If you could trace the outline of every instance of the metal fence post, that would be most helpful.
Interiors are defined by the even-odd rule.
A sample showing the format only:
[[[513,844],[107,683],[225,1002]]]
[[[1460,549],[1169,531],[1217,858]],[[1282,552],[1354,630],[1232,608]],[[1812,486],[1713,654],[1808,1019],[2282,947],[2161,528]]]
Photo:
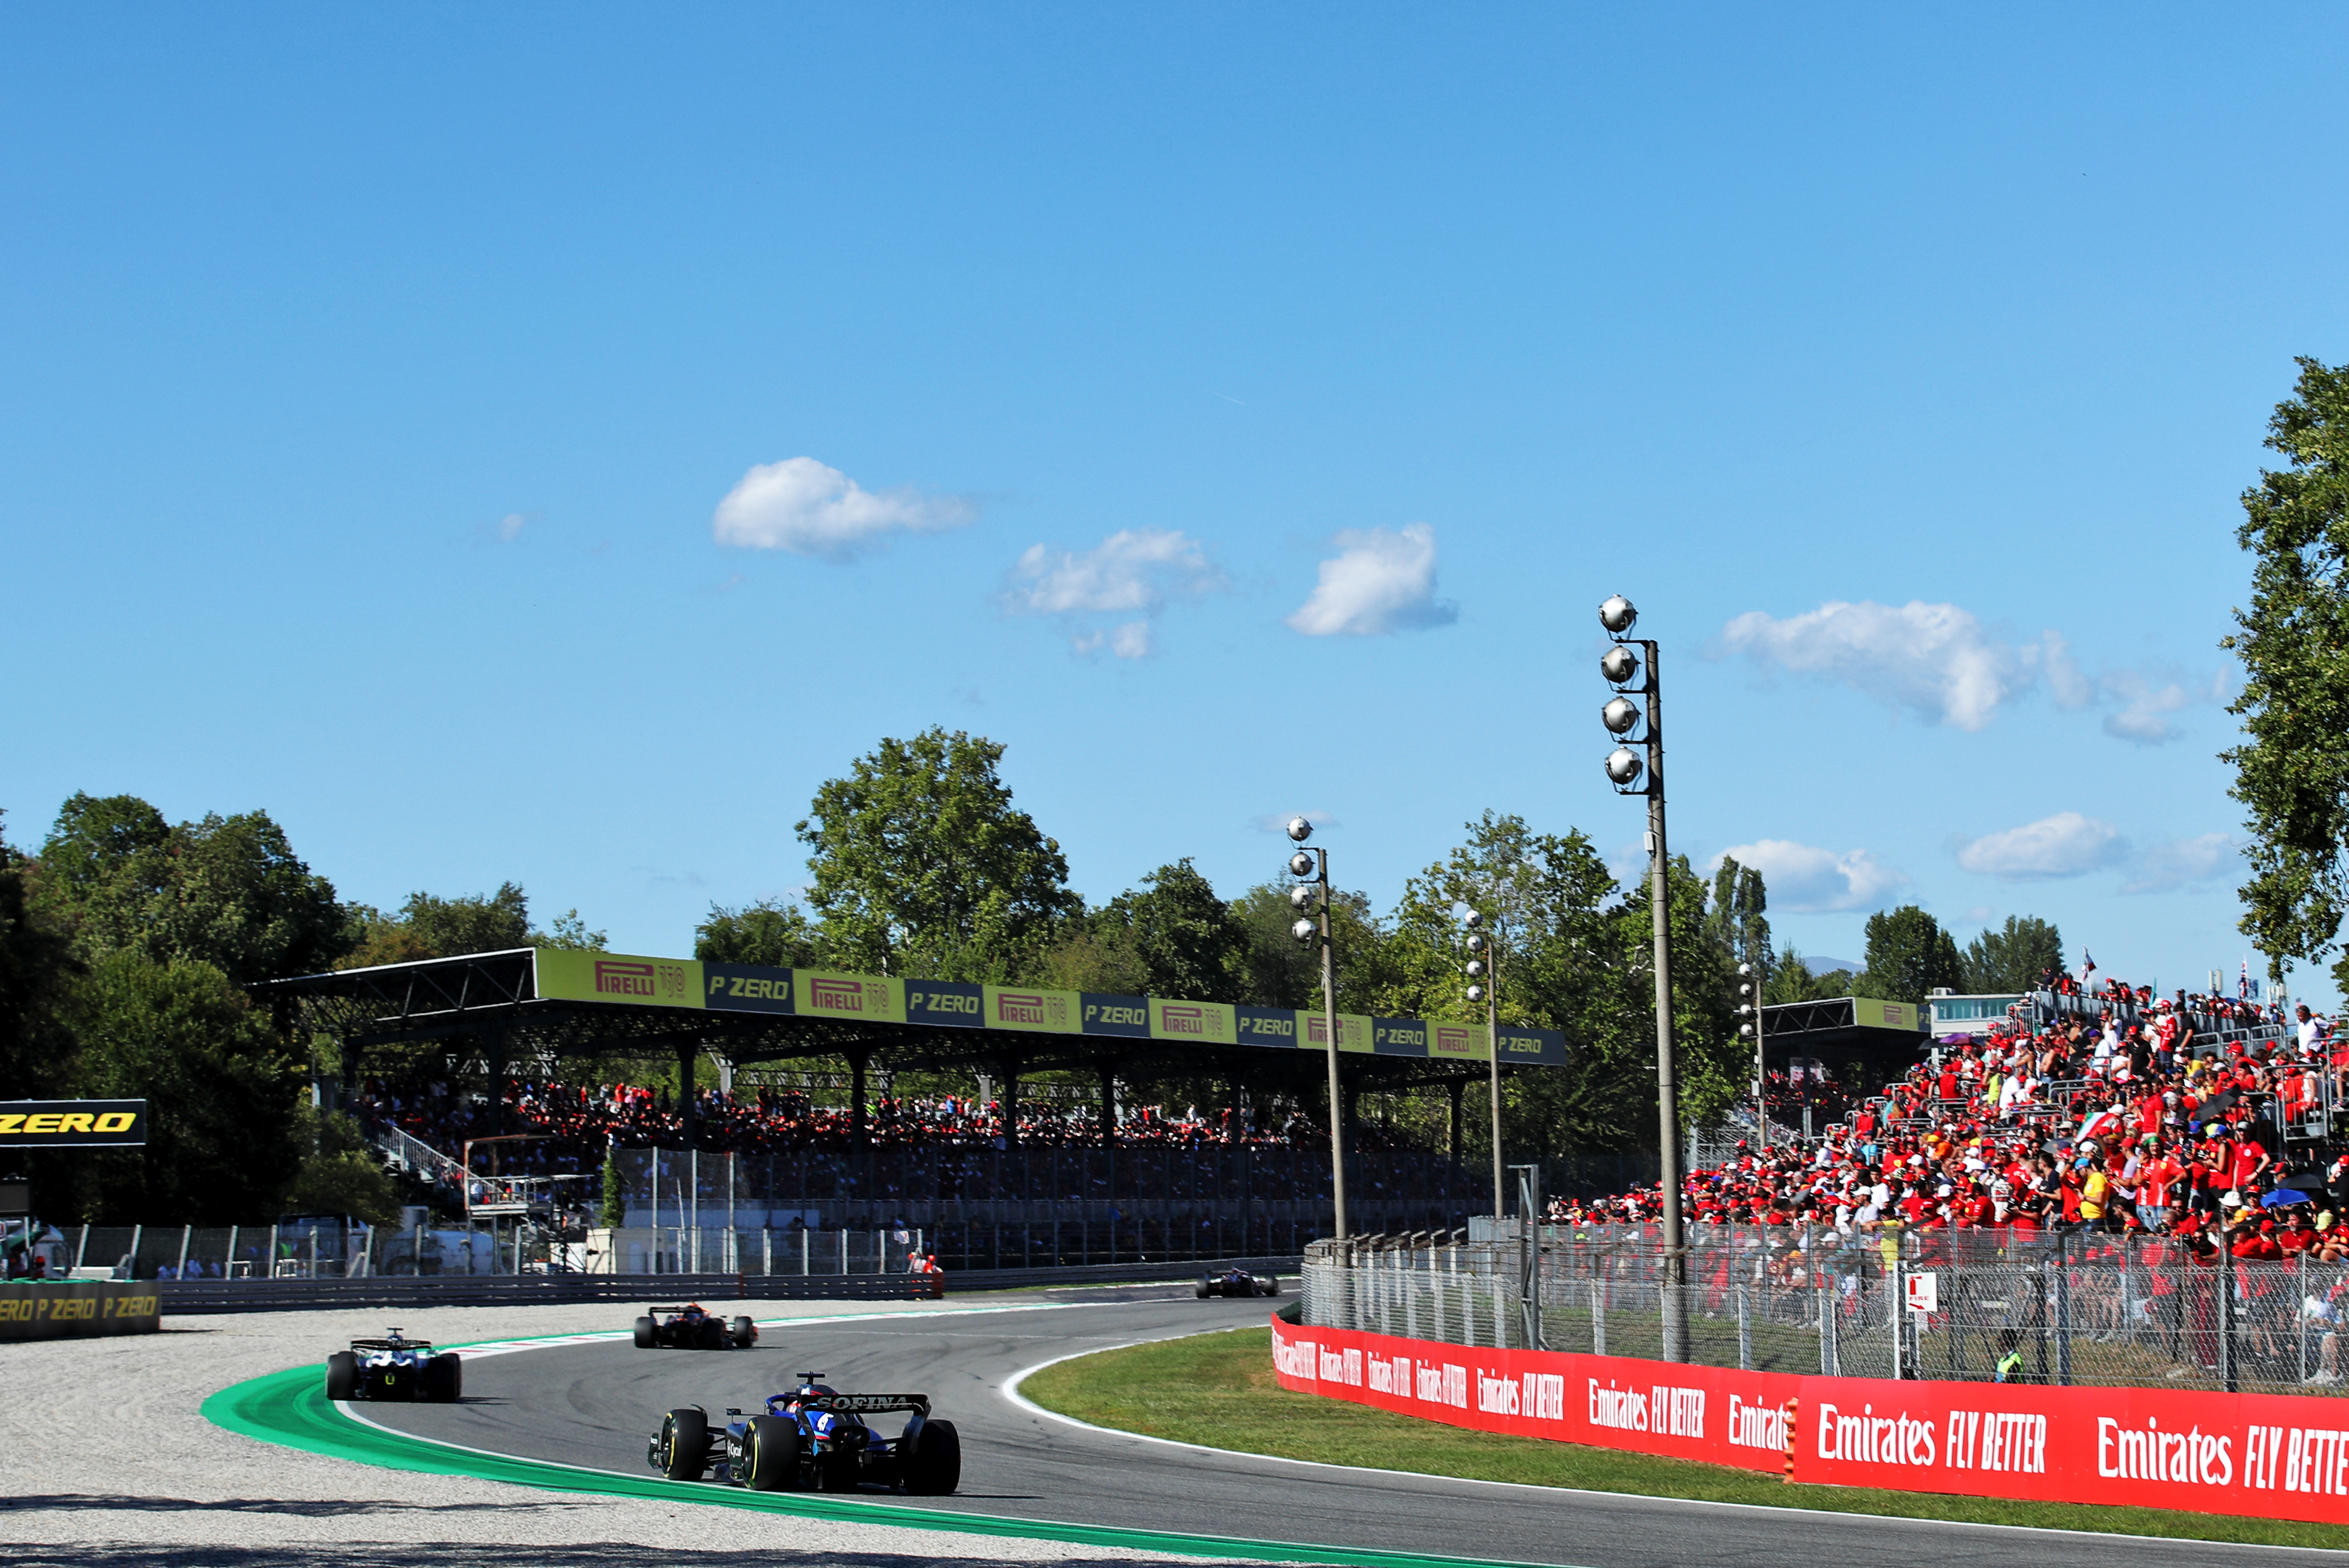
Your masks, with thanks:
[[[1753,1368],[1752,1346],[1747,1283],[1741,1279],[1736,1285],[1736,1308],[1739,1341],[1739,1368],[1750,1372]]]
[[[1891,1379],[1900,1380],[1907,1376],[1904,1338],[1905,1293],[1903,1282],[1904,1260],[1897,1250],[1889,1261],[1889,1264],[1886,1276],[1889,1289],[1887,1306],[1891,1333],[1892,1364]]]
[[[2052,1262],[2055,1303],[2057,1345],[2056,1382],[2060,1386],[2069,1386],[2072,1382],[2072,1347],[2071,1293],[2069,1286],[2068,1235],[2058,1237],[2058,1245]]]
[[[2223,1388],[2230,1394],[2240,1392],[2240,1379],[2235,1351],[2235,1281],[2232,1264],[2222,1249],[2218,1266],[2214,1271],[2214,1285],[2218,1292],[2219,1355],[2219,1372]]]

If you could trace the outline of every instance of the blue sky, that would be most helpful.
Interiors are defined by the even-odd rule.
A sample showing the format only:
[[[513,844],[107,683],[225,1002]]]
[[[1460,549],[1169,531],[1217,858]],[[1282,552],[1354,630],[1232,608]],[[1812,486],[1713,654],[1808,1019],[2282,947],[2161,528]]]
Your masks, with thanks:
[[[943,722],[1006,742],[1005,774],[1096,899],[1186,854],[1227,891],[1279,871],[1268,818],[1320,812],[1339,877],[1388,903],[1488,805],[1636,860],[1640,814],[1605,785],[1595,604],[1622,591],[1664,645],[1674,846],[1703,862],[1743,846],[1770,871],[1780,940],[1857,958],[1868,909],[1913,899],[1966,935],[2011,911],[2048,916],[2107,971],[2176,986],[2240,961],[2222,637],[2248,576],[2232,532],[2295,354],[2349,359],[2349,175],[2337,153],[2349,19],[2338,8],[1345,6],[40,8],[1,17],[0,531],[11,575],[0,792],[13,841],[35,844],[68,792],[138,792],[177,817],[265,806],[348,898],[525,885],[543,917],[574,905],[624,949],[681,952],[707,906],[788,893],[805,875],[792,829],[817,784],[882,738]]]

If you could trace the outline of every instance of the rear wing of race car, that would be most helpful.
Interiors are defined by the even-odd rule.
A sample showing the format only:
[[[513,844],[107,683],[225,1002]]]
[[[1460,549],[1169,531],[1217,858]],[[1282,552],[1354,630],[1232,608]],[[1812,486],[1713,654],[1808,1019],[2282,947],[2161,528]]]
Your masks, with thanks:
[[[926,1395],[900,1393],[884,1394],[799,1395],[799,1401],[804,1409],[858,1415],[880,1414],[905,1411],[916,1412],[927,1418],[931,1403]]]
[[[409,1339],[394,1340],[379,1339],[356,1339],[348,1343],[352,1351],[371,1350],[404,1350],[429,1353],[432,1348],[431,1342]]]
[[[680,1314],[686,1309],[680,1305],[648,1305],[638,1307],[641,1314]]]

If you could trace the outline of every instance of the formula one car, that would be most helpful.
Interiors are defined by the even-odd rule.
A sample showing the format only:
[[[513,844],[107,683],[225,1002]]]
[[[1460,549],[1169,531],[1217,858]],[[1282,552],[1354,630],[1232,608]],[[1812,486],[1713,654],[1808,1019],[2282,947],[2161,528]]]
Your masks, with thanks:
[[[675,1480],[711,1480],[759,1491],[807,1490],[851,1492],[874,1484],[912,1495],[949,1495],[958,1487],[961,1463],[958,1435],[951,1421],[931,1418],[928,1397],[918,1394],[843,1394],[821,1382],[822,1373],[802,1373],[800,1388],[768,1397],[763,1415],[728,1408],[723,1428],[712,1429],[704,1407],[671,1409],[647,1448],[648,1466]],[[892,1439],[873,1431],[864,1417],[898,1410],[913,1413],[899,1436]]]
[[[1276,1277],[1256,1276],[1243,1270],[1229,1269],[1205,1276],[1197,1283],[1195,1293],[1198,1300],[1218,1295],[1226,1297],[1277,1296],[1280,1289]]]
[[[750,1348],[758,1339],[758,1328],[748,1316],[737,1316],[729,1322],[708,1313],[696,1303],[680,1306],[652,1306],[634,1321],[634,1345],[638,1348],[667,1347],[712,1349]]]
[[[435,1353],[429,1342],[408,1339],[394,1326],[384,1338],[353,1340],[349,1350],[330,1355],[326,1362],[326,1392],[329,1400],[395,1399],[455,1402],[461,1394],[461,1365],[456,1353]]]

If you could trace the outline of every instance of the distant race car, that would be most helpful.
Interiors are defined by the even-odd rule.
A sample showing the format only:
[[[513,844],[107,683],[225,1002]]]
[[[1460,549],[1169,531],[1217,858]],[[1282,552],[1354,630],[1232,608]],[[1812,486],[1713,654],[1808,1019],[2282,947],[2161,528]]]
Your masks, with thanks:
[[[435,1353],[429,1342],[407,1339],[396,1326],[384,1338],[353,1340],[349,1350],[330,1355],[326,1362],[326,1390],[329,1400],[394,1399],[455,1402],[461,1394],[461,1365],[456,1353]]]
[[[634,1345],[638,1348],[667,1347],[709,1349],[748,1348],[756,1344],[759,1330],[748,1316],[736,1316],[729,1322],[707,1312],[696,1303],[680,1306],[652,1306],[634,1321]]]
[[[1277,1277],[1257,1276],[1240,1269],[1230,1269],[1208,1274],[1200,1280],[1195,1288],[1195,1298],[1206,1299],[1211,1296],[1278,1296],[1279,1290]]]
[[[948,1495],[958,1487],[961,1463],[958,1435],[951,1421],[931,1418],[928,1397],[918,1394],[843,1394],[821,1382],[821,1373],[802,1373],[799,1389],[768,1397],[763,1415],[727,1408],[724,1427],[713,1429],[702,1406],[672,1409],[647,1447],[647,1465],[673,1480],[710,1480],[759,1491],[809,1490],[848,1492],[876,1485],[912,1495]],[[867,1416],[901,1411],[912,1414],[897,1438],[885,1438],[864,1424]]]

